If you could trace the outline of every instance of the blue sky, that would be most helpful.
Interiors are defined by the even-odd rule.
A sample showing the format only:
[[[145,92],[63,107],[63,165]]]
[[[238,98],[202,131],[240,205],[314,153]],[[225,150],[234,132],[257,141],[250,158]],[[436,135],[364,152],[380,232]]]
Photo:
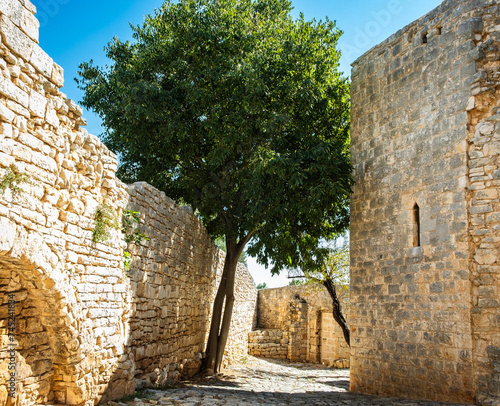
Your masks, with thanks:
[[[136,25],[141,23],[146,15],[151,13],[162,4],[162,0],[31,0],[38,10],[37,15],[40,22],[40,45],[65,71],[65,84],[62,90],[72,99],[78,102],[82,99],[82,94],[74,82],[79,63],[93,59],[98,66],[106,65],[103,48],[116,35],[122,40],[131,39],[131,30],[128,23]],[[342,50],[341,70],[349,76],[351,63],[369,49],[409,23],[430,11],[441,3],[441,0],[292,0],[295,15],[302,11],[307,19],[325,20],[325,16],[337,22],[337,26],[344,31],[338,47]],[[269,271],[260,267],[250,258],[249,265],[256,283],[266,282],[269,287],[288,285],[288,280],[283,276],[270,277]],[[88,122],[87,131],[99,136],[102,132],[99,118],[87,110],[84,115]]]

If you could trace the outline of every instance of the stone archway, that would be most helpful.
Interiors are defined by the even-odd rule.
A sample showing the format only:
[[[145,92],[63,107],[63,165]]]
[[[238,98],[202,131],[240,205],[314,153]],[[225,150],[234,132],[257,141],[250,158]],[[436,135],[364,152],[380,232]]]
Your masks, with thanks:
[[[11,221],[1,220],[3,233],[0,237],[0,343],[1,347],[0,378],[0,405],[15,405],[59,404],[76,405],[82,404],[85,397],[85,388],[78,381],[78,368],[82,358],[79,350],[80,344],[77,331],[72,325],[74,318],[68,308],[65,293],[59,289],[61,282],[56,282],[45,267],[50,250],[35,234],[31,235]],[[39,259],[41,264],[37,264],[33,259]],[[38,244],[37,251],[32,250]]]

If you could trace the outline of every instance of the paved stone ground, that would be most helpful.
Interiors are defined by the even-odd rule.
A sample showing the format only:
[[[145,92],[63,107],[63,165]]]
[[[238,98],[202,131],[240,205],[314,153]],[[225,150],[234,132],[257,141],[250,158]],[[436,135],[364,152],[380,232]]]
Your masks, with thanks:
[[[363,405],[396,406],[458,406],[459,404],[442,403],[378,397],[349,393],[349,370],[333,369],[314,364],[291,363],[281,360],[261,359],[249,356],[246,360],[228,367],[221,376],[181,382],[178,388],[165,390],[146,390],[141,394],[147,398],[124,402],[109,402],[107,406],[133,406],[168,405],[199,406],[226,405],[244,406],[263,405],[290,406],[309,405],[307,406],[342,405],[359,406]]]

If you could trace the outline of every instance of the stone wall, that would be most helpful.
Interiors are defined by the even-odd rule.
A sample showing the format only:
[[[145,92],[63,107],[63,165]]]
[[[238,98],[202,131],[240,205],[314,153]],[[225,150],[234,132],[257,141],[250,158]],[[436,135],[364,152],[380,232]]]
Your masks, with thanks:
[[[249,353],[253,355],[274,358],[284,358],[296,361],[302,361],[325,364],[343,368],[349,366],[348,359],[350,355],[349,348],[345,342],[342,331],[332,317],[332,301],[327,291],[323,287],[310,285],[300,285],[279,288],[259,290],[256,332],[254,330],[249,337]],[[348,294],[339,294],[345,317],[349,318]]]
[[[290,339],[290,332],[278,329],[266,329],[262,330],[256,330],[249,333],[248,342],[249,350],[249,354],[259,357],[270,358],[287,359],[289,351],[288,351]]]
[[[0,404],[5,404],[11,388],[15,389],[16,405],[53,404],[78,405],[96,405],[100,400],[116,398],[132,392],[138,386],[160,383],[196,372],[201,363],[215,290],[221,274],[222,254],[215,246],[197,218],[171,201],[164,194],[144,183],[127,186],[116,179],[117,159],[98,138],[85,132],[81,108],[59,90],[63,84],[63,71],[38,45],[38,22],[34,16],[35,8],[28,0],[0,0],[0,179],[4,179],[11,169],[28,175],[29,183],[20,184],[22,191],[15,193],[11,186],[0,191]],[[238,270],[234,317],[224,363],[247,354],[247,333],[252,329],[257,294],[250,276],[244,267]],[[101,203],[107,204],[118,220],[126,208],[140,212],[141,230],[150,239],[127,248],[120,230],[110,229],[110,236],[105,244],[91,242],[96,210]],[[133,254],[129,271],[124,268],[124,248]],[[11,360],[16,367],[12,387],[9,383],[12,370],[7,369]]]
[[[500,404],[500,199],[500,16],[500,6],[497,2],[477,13],[476,22],[477,26],[473,41],[470,57],[476,62],[476,72],[470,83],[470,97],[467,104],[468,122],[467,140],[468,144],[468,185],[466,198],[469,217],[469,267],[472,286],[472,306],[471,320],[473,331],[473,355],[478,403],[488,404],[488,399],[495,397]]]
[[[286,358],[296,361],[307,359],[307,350],[308,346],[307,337],[307,326],[308,304],[301,294],[302,288],[292,286],[280,288],[259,290],[258,300],[257,323],[257,329],[275,329],[288,333],[287,353]]]
[[[500,336],[499,289],[499,264],[500,224],[498,200],[499,130],[498,124],[499,86],[499,5],[497,0],[448,0],[425,16],[404,28],[365,54],[352,65],[352,158],[356,181],[351,201],[351,275],[352,327],[351,390],[373,394],[488,404],[486,398],[499,395],[498,361]]]
[[[126,248],[132,255],[130,270],[125,272],[130,279],[131,297],[131,307],[128,324],[127,355],[122,357],[122,373],[114,373],[112,379],[116,394],[108,391],[107,398],[117,398],[127,384],[127,380],[140,386],[163,385],[179,378],[194,375],[200,368],[211,318],[212,306],[222,272],[224,253],[214,245],[198,218],[193,216],[190,209],[179,207],[163,193],[144,182],[128,186],[129,201],[126,207],[140,214],[141,231],[148,237],[139,244],[131,244]],[[245,266],[239,264],[237,272],[235,294],[236,299],[230,331],[223,361],[223,367],[247,354],[247,337],[253,326],[257,294],[254,282]]]

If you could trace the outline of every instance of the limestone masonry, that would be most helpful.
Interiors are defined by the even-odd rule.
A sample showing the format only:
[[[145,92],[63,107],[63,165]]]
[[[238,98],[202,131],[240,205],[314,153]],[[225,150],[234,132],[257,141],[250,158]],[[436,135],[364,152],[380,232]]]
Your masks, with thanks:
[[[257,312],[257,328],[249,334],[249,354],[257,356],[273,358],[281,358],[297,361],[320,363],[338,368],[348,368],[350,352],[343,336],[342,330],[334,320],[332,314],[332,300],[325,289],[321,286],[309,285],[301,285],[259,290]],[[348,292],[343,292],[339,286],[339,296],[344,314],[349,320],[349,303]]]
[[[97,137],[87,133],[81,108],[59,91],[63,84],[63,70],[38,46],[38,22],[34,16],[35,8],[28,0],[0,0],[0,179],[5,179],[11,165],[17,171],[28,175],[30,183],[21,183],[22,192],[14,193],[10,186],[0,191],[0,404],[29,406],[37,404],[96,405],[99,401],[121,397],[142,386],[160,385],[198,371],[201,364],[213,300],[222,270],[223,254],[213,243],[199,220],[186,209],[178,206],[162,193],[144,182],[126,186],[115,177],[117,157],[105,147]],[[236,301],[233,321],[224,360],[226,364],[247,354],[247,336],[253,326],[257,294],[253,281],[245,267],[239,267],[237,275]],[[139,211],[141,231],[150,239],[127,247],[120,229],[112,229],[108,243],[92,243],[96,208],[104,202],[120,220],[124,210]],[[124,268],[124,249],[131,253],[130,270]],[[13,378],[8,364],[16,365]]]
[[[223,253],[214,245],[198,218],[147,183],[125,185],[116,178],[117,159],[97,137],[87,133],[81,108],[62,93],[63,71],[38,45],[38,22],[30,0],[0,0],[0,405],[68,405],[91,406],[132,393],[136,388],[165,384],[200,370],[213,301],[222,270]],[[372,394],[497,406],[500,402],[500,7],[499,0],[447,0],[434,10],[396,33],[354,62],[352,76],[352,159],[356,181],[351,201],[351,287],[345,305],[352,330],[350,355],[352,391]],[[257,291],[247,269],[241,265],[237,274],[235,310],[224,361],[225,365],[249,353],[347,367],[349,353],[331,316],[331,302],[324,291],[309,292],[309,286],[261,290],[257,312]],[[139,212],[140,230],[149,238],[126,245],[121,229],[110,227],[108,242],[92,242],[95,214],[104,203],[118,222],[126,210]],[[27,181],[18,185],[6,182],[23,173]]]
[[[351,322],[352,326],[351,389],[363,393],[495,405],[500,402],[500,109],[500,6],[498,0],[447,0],[434,10],[401,30],[365,54],[352,65],[352,157],[356,182],[351,201]]]

